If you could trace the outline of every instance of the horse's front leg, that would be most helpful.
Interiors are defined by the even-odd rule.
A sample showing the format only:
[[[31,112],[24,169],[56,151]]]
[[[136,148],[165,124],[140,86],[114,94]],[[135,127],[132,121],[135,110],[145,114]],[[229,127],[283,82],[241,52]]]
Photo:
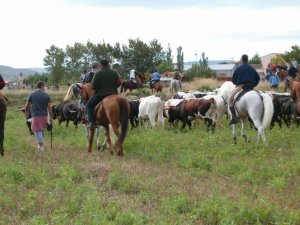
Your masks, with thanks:
[[[234,144],[237,144],[237,125],[236,124],[232,124],[232,131]]]

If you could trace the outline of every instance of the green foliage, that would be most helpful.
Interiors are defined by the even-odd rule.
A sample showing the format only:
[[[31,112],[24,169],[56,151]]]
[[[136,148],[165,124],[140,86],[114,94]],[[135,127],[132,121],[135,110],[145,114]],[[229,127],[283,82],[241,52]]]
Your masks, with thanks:
[[[261,58],[258,53],[255,53],[255,54],[249,61],[250,64],[261,64]]]
[[[213,78],[216,76],[215,72],[214,72],[209,68],[208,63],[208,59],[205,55],[205,53],[202,53],[202,59],[199,60],[199,64],[193,64],[191,68],[189,69],[185,75],[185,80],[187,81],[191,81],[196,78]]]
[[[157,69],[159,73],[163,73],[169,71],[173,71],[173,65],[167,62],[168,61],[163,61],[162,63],[158,65]]]
[[[184,67],[184,54],[182,50],[182,46],[179,46],[177,49],[177,70],[179,71],[183,71]]]
[[[299,65],[300,59],[300,49],[299,45],[293,45],[295,46],[291,46],[291,51],[286,51],[282,56],[283,59],[288,63],[290,63],[293,58],[298,62]]]

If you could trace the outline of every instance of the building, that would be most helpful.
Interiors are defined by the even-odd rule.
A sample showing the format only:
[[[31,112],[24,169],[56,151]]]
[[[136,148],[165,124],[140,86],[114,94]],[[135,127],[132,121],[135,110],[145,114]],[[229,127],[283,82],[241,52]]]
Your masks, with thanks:
[[[268,66],[269,62],[270,64],[273,57],[274,58],[282,54],[278,53],[271,53],[269,54],[268,54],[264,56],[261,57],[261,62],[262,66],[263,74],[266,75],[266,70]]]
[[[216,78],[219,80],[231,80],[231,78],[237,66],[237,64],[231,63],[229,64],[223,64],[209,65],[209,68],[216,73]]]

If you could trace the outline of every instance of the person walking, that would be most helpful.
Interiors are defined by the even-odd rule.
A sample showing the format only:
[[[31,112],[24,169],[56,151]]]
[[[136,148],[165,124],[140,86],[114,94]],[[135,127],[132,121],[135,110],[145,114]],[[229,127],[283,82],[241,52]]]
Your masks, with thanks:
[[[108,60],[102,60],[101,62],[101,66],[102,68],[97,72],[95,74],[91,83],[92,84],[92,88],[95,90],[95,94],[91,97],[87,103],[86,107],[88,116],[88,120],[90,121],[92,127],[97,128],[95,116],[94,109],[98,103],[102,101],[105,97],[110,96],[108,95],[118,94],[118,92],[117,88],[121,85],[122,81],[120,78],[119,74],[114,70],[110,68]]]
[[[277,76],[277,72],[273,71],[271,77],[270,75],[269,81],[271,89],[278,89],[278,87],[280,83],[280,79],[278,75]]]
[[[36,83],[37,90],[30,94],[27,101],[25,105],[25,115],[28,116],[30,112],[32,116],[32,122],[31,127],[36,139],[36,141],[38,145],[38,149],[42,152],[44,151],[44,130],[46,127],[48,122],[51,127],[52,125],[52,121],[53,117],[52,108],[50,100],[50,96],[46,93],[45,92],[45,86],[44,82],[40,81]]]
[[[229,111],[230,109],[231,115],[231,119],[230,124],[234,124],[238,123],[238,121],[233,101],[235,96],[239,91],[245,87],[253,89],[256,85],[257,86],[260,80],[260,77],[256,70],[249,64],[248,63],[248,55],[244,54],[241,58],[242,64],[239,65],[235,70],[232,77],[232,81],[236,86],[230,94],[228,101]]]

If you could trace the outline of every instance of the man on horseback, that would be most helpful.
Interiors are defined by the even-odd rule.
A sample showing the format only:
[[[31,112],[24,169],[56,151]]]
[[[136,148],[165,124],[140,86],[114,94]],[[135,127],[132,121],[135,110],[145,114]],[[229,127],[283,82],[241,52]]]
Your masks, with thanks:
[[[130,71],[129,75],[129,79],[136,83],[139,83],[139,79],[137,79],[137,76],[143,76],[143,75],[135,70],[135,67],[133,67]]]
[[[298,77],[298,71],[296,67],[294,66],[295,62],[294,64],[292,63],[291,62],[290,67],[288,70],[288,76],[287,76],[285,81],[286,87],[289,87],[290,89],[289,84],[289,80],[291,79],[295,79],[296,77],[297,75]]]
[[[83,80],[82,83],[82,84],[91,83],[94,75],[100,68],[101,66],[99,62],[98,61],[94,61],[91,65],[92,70],[85,75]]]
[[[234,124],[238,123],[238,121],[233,101],[234,101],[234,96],[241,90],[246,86],[252,88],[252,89],[256,86],[257,86],[260,80],[260,77],[256,70],[250,65],[248,63],[248,55],[244,54],[241,59],[242,59],[242,64],[239,65],[234,72],[233,76],[232,77],[232,81],[236,86],[231,93],[228,102],[229,109],[231,113],[231,119],[230,124]]]
[[[160,81],[161,76],[157,71],[156,69],[155,69],[153,74],[151,76],[150,87],[153,88],[153,85],[158,82]]]
[[[121,84],[122,82],[120,78],[118,73],[110,68],[108,60],[102,60],[101,62],[101,66],[102,68],[97,72],[95,74],[91,83],[92,84],[92,88],[95,90],[95,94],[91,97],[87,103],[86,107],[88,116],[88,120],[90,121],[92,127],[96,128],[97,126],[95,117],[94,108],[106,97],[110,95],[118,94],[118,90],[117,89]]]

